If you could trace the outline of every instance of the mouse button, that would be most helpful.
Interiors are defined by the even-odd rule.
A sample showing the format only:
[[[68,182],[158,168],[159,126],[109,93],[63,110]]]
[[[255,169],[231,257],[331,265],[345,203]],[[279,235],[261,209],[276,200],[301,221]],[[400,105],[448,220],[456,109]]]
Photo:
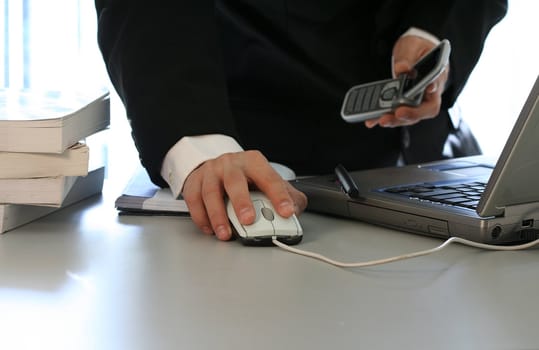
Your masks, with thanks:
[[[265,207],[263,201],[259,200],[254,200],[253,202],[254,210],[255,208],[256,217],[252,225],[242,225],[246,233],[247,237],[251,237],[270,236],[274,234],[274,230],[273,226],[270,221],[266,220],[263,215],[262,211]]]
[[[258,222],[261,219],[262,209],[265,207],[263,201],[259,200],[253,200],[252,202],[254,209],[255,213],[255,217],[254,222]]]
[[[302,229],[298,219],[297,219],[296,215],[292,215],[291,217],[287,218],[282,217],[279,215],[275,215],[275,219],[273,220],[273,224],[275,228],[276,234],[281,235],[295,236],[302,235]]]
[[[275,220],[274,219],[274,215],[273,211],[269,208],[268,207],[264,207],[260,210],[262,215],[266,220],[271,221]]]

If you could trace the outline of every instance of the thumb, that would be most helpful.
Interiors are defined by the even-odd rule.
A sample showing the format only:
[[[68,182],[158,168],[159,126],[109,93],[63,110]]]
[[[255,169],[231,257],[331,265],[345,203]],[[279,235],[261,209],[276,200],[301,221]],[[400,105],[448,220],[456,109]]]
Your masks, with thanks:
[[[400,74],[408,72],[412,71],[413,65],[410,60],[406,58],[402,58],[396,59],[393,56],[392,63],[392,72],[393,78],[397,78]]]

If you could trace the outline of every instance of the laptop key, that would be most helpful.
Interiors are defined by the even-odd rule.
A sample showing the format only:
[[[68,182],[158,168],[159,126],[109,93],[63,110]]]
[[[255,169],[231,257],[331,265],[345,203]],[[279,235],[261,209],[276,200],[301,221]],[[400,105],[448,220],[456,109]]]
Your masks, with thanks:
[[[462,198],[464,198],[461,193],[454,192],[456,193],[452,193],[440,195],[432,196],[431,199],[443,201],[447,199]],[[469,201],[469,198],[468,199]]]
[[[459,203],[460,206],[463,206],[471,209],[475,209],[477,207],[478,203],[478,201],[469,201],[465,202]]]
[[[458,197],[454,198],[448,198],[443,201],[449,204],[456,204],[468,202],[471,201],[467,198],[463,197]]]
[[[435,189],[430,191],[421,193],[420,196],[423,197],[427,198],[435,196],[448,194],[453,193],[458,193],[458,191],[451,189]]]
[[[477,182],[472,182],[468,183],[437,185],[428,183],[409,186],[403,186],[392,188],[385,189],[386,192],[402,195],[415,200],[427,201],[436,204],[449,205],[472,209],[476,208],[484,189],[485,183]]]

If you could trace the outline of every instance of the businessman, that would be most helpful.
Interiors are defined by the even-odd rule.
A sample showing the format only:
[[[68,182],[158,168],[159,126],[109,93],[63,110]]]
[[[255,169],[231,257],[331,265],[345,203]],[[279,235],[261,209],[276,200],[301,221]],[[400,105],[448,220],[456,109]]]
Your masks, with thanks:
[[[507,0],[376,1],[336,0],[188,0],[154,3],[138,0],[96,0],[99,45],[112,82],[125,106],[141,161],[156,184],[170,187],[175,194],[182,194],[188,205],[193,221],[204,232],[226,241],[231,235],[223,198],[229,196],[241,222],[249,225],[256,215],[248,197],[248,189],[256,187],[268,196],[281,215],[287,217],[304,209],[308,200],[273,170],[268,161],[286,164],[300,175],[330,173],[338,162],[352,170],[426,161],[480,152],[471,138],[462,139],[464,147],[447,141],[458,139],[463,131],[453,124],[448,112],[464,86],[479,57],[489,30],[506,15]],[[367,123],[347,124],[339,116],[343,95],[353,85],[387,78],[406,71],[442,38],[448,38],[452,45],[450,64],[444,73],[429,86],[422,104],[416,108],[404,107]]]

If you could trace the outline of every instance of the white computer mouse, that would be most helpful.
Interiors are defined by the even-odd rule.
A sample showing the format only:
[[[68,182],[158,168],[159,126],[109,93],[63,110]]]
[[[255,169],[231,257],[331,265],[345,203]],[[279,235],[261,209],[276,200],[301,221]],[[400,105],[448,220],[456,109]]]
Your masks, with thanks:
[[[275,210],[269,199],[262,193],[257,191],[252,191],[250,194],[256,214],[255,221],[250,225],[242,225],[239,221],[236,215],[233,207],[231,201],[227,200],[226,207],[228,216],[233,227],[236,235],[244,245],[271,245],[274,237],[282,242],[290,245],[299,243],[303,235],[303,230],[295,214],[288,218],[281,217]]]

